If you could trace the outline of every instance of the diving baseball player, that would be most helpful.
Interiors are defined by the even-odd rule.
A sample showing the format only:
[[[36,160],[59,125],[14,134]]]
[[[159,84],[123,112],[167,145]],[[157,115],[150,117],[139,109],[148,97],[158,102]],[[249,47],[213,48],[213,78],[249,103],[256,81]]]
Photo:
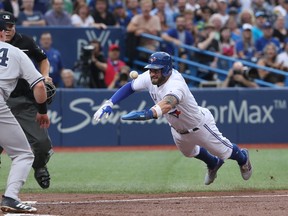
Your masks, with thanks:
[[[100,121],[104,114],[108,117],[112,110],[113,105],[116,104],[136,91],[148,90],[152,99],[153,99],[156,105],[150,108],[151,109],[136,112],[132,112],[122,116],[122,120],[142,120],[155,119],[164,116],[171,127],[171,131],[175,144],[185,157],[194,157],[206,163],[208,170],[204,181],[205,185],[211,184],[217,176],[217,171],[223,164],[226,159],[236,160],[240,168],[241,175],[244,180],[248,180],[252,174],[252,167],[250,162],[248,149],[240,149],[237,145],[233,144],[225,137],[220,133],[216,125],[214,118],[209,110],[198,105],[181,74],[176,70],[172,68],[172,59],[170,55],[164,52],[154,52],[149,59],[149,64],[144,68],[149,69],[136,79],[122,87],[107,101],[99,108],[94,115],[94,120]]]
[[[26,180],[31,169],[34,158],[33,153],[26,137],[20,125],[8,107],[6,102],[16,85],[19,78],[27,80],[31,89],[33,89],[34,96],[38,106],[38,111],[34,118],[39,123],[38,127],[45,128],[49,128],[50,122],[47,113],[47,107],[46,102],[47,98],[45,85],[43,81],[44,77],[36,70],[33,64],[27,55],[19,49],[5,42],[6,37],[5,33],[6,27],[6,23],[0,20],[0,129],[0,144],[11,159],[12,161],[11,167],[7,182],[7,186],[1,202],[1,210],[5,213],[11,212],[14,213],[35,213],[37,209],[21,202],[18,196],[21,189]]]

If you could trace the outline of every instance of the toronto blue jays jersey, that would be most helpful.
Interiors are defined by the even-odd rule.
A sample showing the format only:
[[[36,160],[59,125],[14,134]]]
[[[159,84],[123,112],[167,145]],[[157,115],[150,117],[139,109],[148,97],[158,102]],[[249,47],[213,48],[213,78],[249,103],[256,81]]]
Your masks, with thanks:
[[[149,70],[138,76],[138,78],[132,81],[132,87],[134,91],[148,90],[155,104],[162,100],[166,95],[172,95],[176,97],[178,101],[178,103],[175,108],[171,110],[167,113],[164,116],[172,127],[180,131],[189,128],[195,128],[203,122],[203,114],[201,113],[201,109],[198,105],[194,97],[190,91],[185,81],[182,76],[177,70],[173,69],[172,73],[168,80],[161,86],[153,85],[150,78]]]

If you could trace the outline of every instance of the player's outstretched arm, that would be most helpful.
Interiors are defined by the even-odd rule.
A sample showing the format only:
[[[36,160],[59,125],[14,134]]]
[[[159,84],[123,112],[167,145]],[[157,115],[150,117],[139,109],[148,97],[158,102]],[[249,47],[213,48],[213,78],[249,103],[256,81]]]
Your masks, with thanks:
[[[171,95],[167,95],[159,102],[148,110],[136,111],[134,111],[122,116],[121,119],[124,120],[143,120],[156,119],[160,117],[164,114],[168,112],[173,108],[175,107],[178,102],[177,98],[175,96]]]
[[[112,109],[113,105],[123,100],[129,96],[133,93],[134,93],[134,90],[132,89],[131,82],[129,82],[116,91],[111,98],[104,103],[95,113],[93,117],[93,119],[97,122],[99,122],[104,115],[107,119],[112,112]]]

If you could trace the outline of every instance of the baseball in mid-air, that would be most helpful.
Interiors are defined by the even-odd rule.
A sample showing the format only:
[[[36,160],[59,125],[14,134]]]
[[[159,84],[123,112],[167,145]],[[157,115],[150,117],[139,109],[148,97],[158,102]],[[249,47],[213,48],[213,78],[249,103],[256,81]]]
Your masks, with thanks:
[[[129,73],[130,78],[135,79],[138,77],[138,72],[134,70],[130,72],[130,75]]]

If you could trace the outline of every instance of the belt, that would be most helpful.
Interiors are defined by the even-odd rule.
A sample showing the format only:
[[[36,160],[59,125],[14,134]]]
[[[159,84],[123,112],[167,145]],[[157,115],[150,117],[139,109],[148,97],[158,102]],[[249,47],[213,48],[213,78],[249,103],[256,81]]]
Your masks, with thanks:
[[[177,133],[178,131],[178,133],[183,135],[184,134],[188,134],[189,133],[198,131],[200,129],[198,127],[192,128],[194,129],[182,130],[177,130],[173,127],[176,131]]]

